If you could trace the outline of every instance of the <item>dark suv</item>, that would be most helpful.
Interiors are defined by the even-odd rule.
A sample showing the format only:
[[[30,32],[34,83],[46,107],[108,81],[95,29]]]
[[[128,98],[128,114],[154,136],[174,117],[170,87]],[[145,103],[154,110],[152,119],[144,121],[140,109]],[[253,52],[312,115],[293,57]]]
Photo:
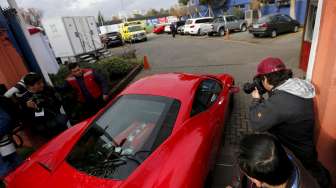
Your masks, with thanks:
[[[102,41],[106,48],[107,47],[116,46],[120,46],[124,44],[124,40],[123,42],[122,37],[120,33],[118,32],[109,32],[111,33],[106,33],[104,36],[103,34]]]
[[[300,23],[289,16],[284,14],[272,14],[274,15],[269,15],[262,17],[254,24],[250,27],[249,31],[256,37],[263,36],[267,36],[276,37],[278,34],[290,32],[298,32],[300,25]]]

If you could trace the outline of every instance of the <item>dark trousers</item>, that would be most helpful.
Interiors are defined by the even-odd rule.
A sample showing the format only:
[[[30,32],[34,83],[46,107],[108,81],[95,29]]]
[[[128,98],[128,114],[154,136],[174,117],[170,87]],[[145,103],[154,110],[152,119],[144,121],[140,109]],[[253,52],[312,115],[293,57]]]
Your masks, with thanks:
[[[32,128],[32,132],[41,136],[47,139],[50,139],[56,136],[61,133],[67,129],[67,121],[68,121],[67,117],[63,114],[59,113],[55,113],[55,114],[44,116],[46,117],[35,118],[32,122],[31,124]]]
[[[82,104],[83,113],[82,114],[81,120],[87,119],[88,118],[94,115],[106,105],[106,103],[103,99],[102,97],[97,98],[99,99],[87,101],[86,102]]]
[[[175,38],[176,32],[176,30],[171,30],[171,31],[173,38]]]
[[[329,171],[317,160],[310,160],[300,159],[303,165],[317,181],[321,188],[331,188],[332,186],[331,177]]]

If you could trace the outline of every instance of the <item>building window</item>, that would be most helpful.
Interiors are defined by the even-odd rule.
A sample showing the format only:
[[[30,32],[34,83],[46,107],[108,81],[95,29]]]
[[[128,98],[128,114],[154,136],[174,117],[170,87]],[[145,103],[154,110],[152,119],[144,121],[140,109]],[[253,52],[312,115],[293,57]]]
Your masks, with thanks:
[[[290,0],[275,0],[277,6],[280,7],[286,6],[290,6]]]

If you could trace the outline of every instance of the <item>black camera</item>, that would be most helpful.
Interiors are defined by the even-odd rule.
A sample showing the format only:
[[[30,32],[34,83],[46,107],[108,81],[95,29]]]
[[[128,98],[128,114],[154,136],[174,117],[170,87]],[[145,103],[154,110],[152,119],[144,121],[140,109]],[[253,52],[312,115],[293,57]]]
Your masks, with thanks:
[[[40,95],[38,94],[34,94],[31,99],[37,106],[38,108],[34,111],[38,112],[42,111],[43,107],[43,103],[45,103],[45,102],[44,98]]]
[[[258,90],[260,95],[262,95],[266,93],[267,91],[264,87],[262,83],[262,79],[257,77],[255,78],[254,79],[252,83],[245,83],[243,87],[244,92],[248,94],[251,94],[255,89],[256,87],[257,89]]]

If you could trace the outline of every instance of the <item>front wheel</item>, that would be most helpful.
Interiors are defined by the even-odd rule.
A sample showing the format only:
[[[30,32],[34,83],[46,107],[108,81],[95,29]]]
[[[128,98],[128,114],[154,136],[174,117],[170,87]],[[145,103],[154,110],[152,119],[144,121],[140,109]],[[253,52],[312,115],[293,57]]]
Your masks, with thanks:
[[[241,27],[241,32],[243,32],[247,31],[247,27],[244,23]]]
[[[221,36],[221,37],[225,35],[225,31],[224,28],[220,28],[218,34],[219,32],[219,36]]]
[[[295,33],[298,32],[299,28],[300,27],[296,26],[293,28],[293,32]]]
[[[271,35],[272,38],[275,38],[277,35],[277,31],[276,30],[272,30]]]

